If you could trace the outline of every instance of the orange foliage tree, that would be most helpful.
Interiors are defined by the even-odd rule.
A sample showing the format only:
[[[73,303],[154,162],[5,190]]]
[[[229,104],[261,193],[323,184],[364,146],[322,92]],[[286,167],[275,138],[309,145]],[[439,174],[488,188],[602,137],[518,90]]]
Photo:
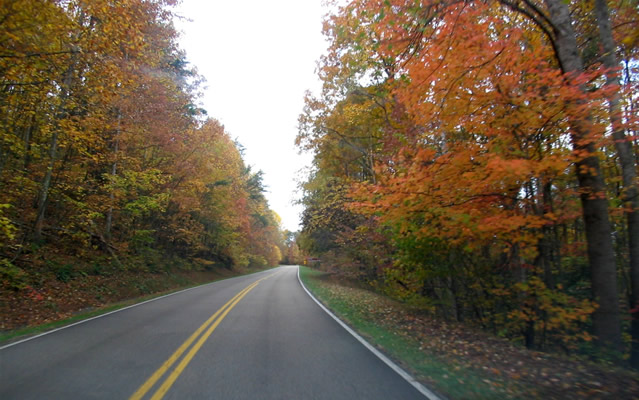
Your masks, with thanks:
[[[562,344],[591,338],[583,331],[593,310],[593,332],[601,347],[619,351],[621,347],[617,270],[611,232],[621,222],[609,218],[608,199],[619,195],[608,191],[614,178],[598,164],[611,147],[609,99],[617,93],[621,102],[632,101],[633,85],[626,92],[606,83],[603,62],[582,60],[579,34],[592,34],[596,21],[581,19],[578,32],[567,30],[569,5],[549,0],[544,6],[532,1],[398,1],[355,0],[327,19],[325,31],[333,43],[323,60],[320,75],[325,83],[321,99],[307,102],[318,110],[317,102],[341,119],[349,115],[339,105],[364,87],[374,91],[384,118],[374,127],[377,140],[373,156],[374,174],[360,182],[350,181],[352,201],[348,210],[374,218],[395,246],[394,265],[384,271],[388,283],[399,295],[416,297],[434,306],[443,304],[458,318],[473,315],[499,331],[506,326],[511,335],[520,335],[529,347],[543,346],[549,339]],[[333,126],[319,128],[314,141],[317,160],[333,157],[320,146],[331,137]],[[591,295],[575,290],[576,284],[590,270]],[[626,112],[622,128],[632,133],[636,119]],[[310,117],[314,121],[326,121],[327,112]],[[318,173],[334,174],[323,165],[317,162]],[[310,137],[302,130],[300,139]]]

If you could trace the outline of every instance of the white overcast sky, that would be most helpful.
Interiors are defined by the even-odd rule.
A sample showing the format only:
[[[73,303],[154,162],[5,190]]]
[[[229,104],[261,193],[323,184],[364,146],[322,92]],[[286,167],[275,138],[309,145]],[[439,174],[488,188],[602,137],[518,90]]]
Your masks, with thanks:
[[[320,0],[243,0],[182,0],[182,4],[175,9],[176,13],[191,21],[176,20],[176,28],[182,32],[181,47],[187,52],[187,58],[207,80],[202,105],[212,117],[221,121],[232,138],[237,138],[245,148],[245,161],[256,170],[263,170],[270,207],[282,217],[282,227],[294,231],[299,229],[301,207],[293,205],[297,187],[296,178],[305,166],[310,164],[311,155],[299,155],[294,145],[298,115],[302,112],[304,91],[308,89],[317,92],[320,86],[315,73],[316,62],[326,48],[321,29],[324,11]]]

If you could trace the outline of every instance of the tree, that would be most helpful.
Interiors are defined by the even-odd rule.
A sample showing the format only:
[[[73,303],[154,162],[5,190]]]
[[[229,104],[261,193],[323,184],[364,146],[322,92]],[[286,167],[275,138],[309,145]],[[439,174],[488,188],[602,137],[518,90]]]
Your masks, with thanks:
[[[607,99],[610,111],[610,120],[613,138],[622,173],[623,190],[621,196],[624,206],[628,229],[628,243],[631,283],[630,306],[631,310],[639,308],[639,190],[637,186],[636,163],[633,155],[632,142],[626,137],[621,106],[622,100],[621,96],[620,65],[616,56],[617,51],[612,31],[610,15],[607,2],[603,0],[595,0],[594,9],[598,27],[599,39],[601,46],[603,66],[607,69],[606,74],[606,85],[611,87]],[[639,314],[631,312],[631,334],[632,340],[631,363],[633,367],[639,369]]]
[[[173,257],[209,268],[216,266],[274,265],[279,261],[281,240],[279,221],[266,202],[260,173],[253,173],[244,163],[237,143],[228,136],[222,125],[197,106],[201,79],[177,45],[178,35],[172,23],[174,0],[80,1],[5,0],[0,8],[0,183],[0,236],[0,274],[10,277],[14,267],[32,271],[55,253],[89,263],[105,254],[118,267],[153,269]]]
[[[565,267],[567,261],[580,276],[584,270],[576,260],[588,256],[592,297],[598,304],[592,320],[599,346],[617,351],[621,349],[617,271],[607,191],[616,178],[602,169],[599,159],[610,153],[596,148],[608,144],[606,130],[615,113],[609,97],[619,90],[601,79],[612,70],[599,68],[591,54],[581,50],[592,47],[593,22],[586,18],[585,5],[549,0],[542,3],[530,1],[425,1],[421,2],[358,0],[345,5],[327,19],[324,30],[332,41],[328,55],[322,59],[320,75],[324,82],[321,98],[307,102],[310,110],[302,118],[301,142],[316,152],[318,175],[341,176],[355,137],[376,137],[373,168],[360,185],[346,180],[355,201],[341,206],[378,221],[396,244],[392,270],[410,273],[415,284],[391,274],[391,280],[426,296],[442,296],[429,288],[444,286],[441,274],[432,274],[435,263],[449,265],[456,273],[447,275],[449,290],[454,293],[474,280],[483,287],[481,297],[495,301],[486,290],[512,297],[497,314],[517,316],[516,310],[527,310],[517,318],[527,345],[534,346],[551,330],[577,333],[580,328],[573,323],[552,326],[549,303],[556,314],[570,303],[580,305],[560,318],[578,321],[593,308],[580,292],[573,300],[564,287],[573,279]],[[376,124],[363,124],[349,117],[353,93],[372,92],[381,115]],[[427,250],[451,256],[434,261],[423,256]],[[477,267],[485,262],[496,266],[492,272]],[[511,274],[510,278],[495,277],[502,268]],[[343,149],[335,145],[337,138],[350,144]],[[580,195],[580,205],[571,200],[571,195]],[[329,229],[326,235],[335,238],[339,233]],[[625,191],[633,185],[626,180]],[[493,273],[489,279],[479,274]]]

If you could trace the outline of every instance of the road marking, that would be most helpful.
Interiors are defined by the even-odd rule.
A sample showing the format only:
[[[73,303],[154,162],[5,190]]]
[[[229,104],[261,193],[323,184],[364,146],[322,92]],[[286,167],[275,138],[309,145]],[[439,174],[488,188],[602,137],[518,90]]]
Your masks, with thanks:
[[[345,323],[341,320],[319,301],[304,285],[300,277],[299,266],[298,267],[297,276],[300,284],[306,293],[310,296],[312,300],[349,333],[370,351],[417,390],[429,400],[442,400],[442,398],[437,395],[419,382],[412,376],[398,365],[391,360],[357,333]]]
[[[235,300],[244,293],[256,286],[257,281],[241,291],[225,304],[195,331],[161,366],[130,398],[130,400],[137,400],[142,398],[149,390],[162,376],[177,360],[207,327],[210,324]]]
[[[175,381],[190,362],[194,356],[208,338],[234,306],[252,289],[257,286],[258,282],[252,286],[233,302],[223,313],[209,328],[205,334],[200,337],[200,338],[169,376],[151,398],[151,400],[160,400],[170,388]]]
[[[278,274],[278,272],[260,279],[245,288],[228,301],[198,328],[147,380],[128,400],[138,400],[143,398],[147,393],[173,365],[199,336],[199,339],[151,397],[151,400],[160,400],[167,392],[208,338],[226,316],[237,304],[237,303],[262,281]],[[204,330],[207,331],[201,335]]]

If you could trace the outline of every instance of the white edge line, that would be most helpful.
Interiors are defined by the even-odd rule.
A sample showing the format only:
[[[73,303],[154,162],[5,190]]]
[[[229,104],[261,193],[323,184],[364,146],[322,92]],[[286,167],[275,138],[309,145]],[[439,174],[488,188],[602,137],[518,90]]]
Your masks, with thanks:
[[[370,351],[423,395],[430,400],[444,400],[438,396],[419,382],[411,375],[395,363],[373,346],[336,316],[317,299],[313,295],[304,285],[300,277],[300,267],[298,266],[297,276],[300,284],[309,296],[331,317],[349,333]]]
[[[211,282],[188,288],[150,299],[145,301],[128,306],[102,314],[89,318],[67,325],[44,332],[37,335],[28,337],[18,341],[10,343],[0,347],[0,351],[38,338],[44,336],[78,325],[100,318],[135,307],[171,296],[195,289],[218,283],[218,282],[230,279],[248,276],[259,273],[271,271],[272,269],[255,272],[250,274],[237,276]]]

